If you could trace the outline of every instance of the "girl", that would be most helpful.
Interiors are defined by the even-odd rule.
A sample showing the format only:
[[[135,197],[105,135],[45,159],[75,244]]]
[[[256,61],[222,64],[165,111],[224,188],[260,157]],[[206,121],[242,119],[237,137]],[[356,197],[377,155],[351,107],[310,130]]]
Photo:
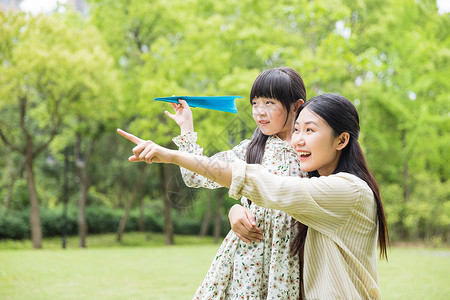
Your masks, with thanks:
[[[290,255],[289,250],[301,224],[294,226],[293,218],[281,211],[259,207],[243,197],[240,202],[247,210],[245,212],[253,226],[250,230],[250,235],[261,242],[250,243],[248,239],[232,231],[225,238],[212,263],[203,282],[196,292],[194,299],[279,299],[299,299],[299,260],[297,255]],[[284,176],[303,176],[300,170],[298,157],[290,146],[290,142],[296,111],[306,98],[305,86],[300,75],[291,68],[283,67],[264,71],[255,80],[250,95],[253,115],[257,128],[251,141],[245,140],[231,150],[219,153],[212,157],[213,160],[224,160],[230,162],[240,159],[250,163],[260,164],[273,174]],[[181,135],[173,139],[180,151],[202,156],[203,150],[196,142],[197,136],[193,129],[192,113],[186,102],[180,99],[180,104],[172,104],[176,114],[165,113],[180,125]],[[185,183],[191,187],[220,188],[217,183],[193,172],[182,168],[181,172]]]
[[[231,164],[211,160],[205,157],[199,157],[173,150],[163,148],[150,141],[145,141],[127,133],[118,131],[124,136],[138,145],[133,150],[134,155],[128,160],[136,161],[172,163],[206,176],[222,185],[230,188],[229,195],[234,198],[244,196],[261,206],[285,211],[304,224],[308,226],[308,232],[304,241],[304,258],[302,295],[303,299],[381,299],[377,275],[377,263],[376,250],[378,241],[381,256],[387,257],[387,248],[389,241],[385,215],[377,183],[368,169],[362,150],[358,142],[359,132],[359,118],[355,107],[344,97],[333,94],[326,94],[314,98],[302,105],[299,112],[291,142],[301,161],[302,169],[309,173],[309,178],[281,177],[270,174],[258,165],[251,165],[239,160]]]

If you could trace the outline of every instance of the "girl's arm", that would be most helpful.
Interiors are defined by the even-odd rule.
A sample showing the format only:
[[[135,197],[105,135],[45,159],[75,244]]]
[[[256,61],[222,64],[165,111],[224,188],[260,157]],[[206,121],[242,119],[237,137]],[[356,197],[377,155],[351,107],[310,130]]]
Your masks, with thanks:
[[[170,103],[174,109],[175,113],[173,114],[166,111],[166,115],[177,123],[180,127],[181,131],[181,135],[174,138],[173,141],[178,147],[180,151],[195,154],[193,155],[203,156],[203,148],[197,144],[197,133],[192,130],[194,130],[192,113],[190,108],[186,101],[179,99],[180,104]],[[200,187],[211,189],[220,188],[221,185],[201,175],[184,168],[180,168],[183,180],[187,186],[195,188],[202,188]],[[234,161],[238,155],[238,157],[243,157],[244,155],[247,143],[243,142],[231,150],[220,152],[213,156],[212,159],[217,159],[221,160]]]
[[[179,104],[175,103],[171,103],[172,106],[176,114],[172,114],[165,110],[165,114],[170,118],[174,120],[179,126],[181,130],[181,134],[185,134],[194,131],[192,111],[191,111],[189,106],[185,100],[179,99]]]

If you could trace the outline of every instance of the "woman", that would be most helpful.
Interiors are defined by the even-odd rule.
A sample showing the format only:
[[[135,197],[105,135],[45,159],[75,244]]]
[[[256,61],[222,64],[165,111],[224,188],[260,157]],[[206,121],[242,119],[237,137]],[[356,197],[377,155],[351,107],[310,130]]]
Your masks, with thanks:
[[[205,157],[198,157],[161,147],[150,141],[145,141],[119,130],[120,134],[137,144],[129,161],[173,163],[203,175],[229,188],[230,197],[237,198],[245,196],[260,206],[282,210],[309,227],[306,237],[300,242],[304,252],[302,299],[382,299],[378,283],[376,250],[378,241],[381,256],[387,257],[388,234],[384,210],[377,184],[366,164],[364,156],[358,141],[359,133],[359,119],[356,109],[349,100],[342,96],[333,94],[326,94],[318,96],[303,104],[300,108],[291,142],[301,161],[302,170],[309,173],[310,178],[279,177],[267,173],[260,165],[251,165],[239,160],[231,164],[212,161]]]

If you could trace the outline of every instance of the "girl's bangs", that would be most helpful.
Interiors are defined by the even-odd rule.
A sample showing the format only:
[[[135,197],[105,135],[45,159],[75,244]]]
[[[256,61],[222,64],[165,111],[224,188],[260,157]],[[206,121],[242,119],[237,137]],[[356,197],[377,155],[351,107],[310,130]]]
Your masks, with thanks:
[[[282,72],[278,71],[279,72],[272,72],[268,74],[261,74],[255,81],[252,88],[250,96],[250,101],[255,98],[269,98],[276,99],[283,103],[287,104],[291,104],[293,100],[291,92],[291,83],[290,79],[288,75]]]

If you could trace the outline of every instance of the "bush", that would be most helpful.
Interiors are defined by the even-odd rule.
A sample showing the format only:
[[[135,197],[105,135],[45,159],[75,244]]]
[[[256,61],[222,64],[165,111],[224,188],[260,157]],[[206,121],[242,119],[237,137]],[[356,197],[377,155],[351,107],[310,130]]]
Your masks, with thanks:
[[[116,232],[118,228],[120,221],[124,213],[124,209],[115,209],[106,207],[92,206],[86,207],[86,217],[88,225],[88,233],[91,234]],[[29,216],[29,209],[17,211],[15,210],[0,210],[0,239],[29,239],[30,235]],[[40,210],[41,218],[41,224],[44,237],[62,236],[63,228],[64,221],[62,217],[63,213],[62,207],[57,207],[53,208],[45,208]],[[197,220],[184,216],[177,216],[173,218],[174,226],[174,230],[176,234],[196,235],[200,232],[201,220]],[[163,216],[150,211],[146,211],[144,217],[145,227],[145,231],[154,232],[163,232]],[[78,226],[77,221],[77,211],[75,207],[70,207],[67,212],[66,227],[66,235],[76,235]],[[127,222],[126,231],[139,231],[139,210],[131,211]],[[221,230],[226,233],[229,229],[224,222]],[[213,224],[210,224],[209,233],[212,233]]]
[[[199,233],[201,224],[200,223],[193,220],[185,217],[186,218],[178,218],[174,219],[174,233],[179,234],[190,235],[194,235]]]
[[[119,225],[123,212],[120,210],[116,210],[109,208],[101,207],[92,207],[86,207],[86,217],[88,225],[88,233],[100,233],[115,232]]]
[[[24,220],[22,214],[12,211],[10,212],[2,212],[0,215],[0,239],[26,239],[30,237],[30,229],[28,220]]]
[[[41,223],[43,234],[43,236],[47,237],[56,236],[61,236],[63,233],[63,229],[64,221],[62,216],[63,212],[61,207],[57,209],[45,209],[41,210]],[[71,211],[67,213],[66,226],[66,234],[69,235],[77,234],[77,219],[75,210],[71,210]]]

